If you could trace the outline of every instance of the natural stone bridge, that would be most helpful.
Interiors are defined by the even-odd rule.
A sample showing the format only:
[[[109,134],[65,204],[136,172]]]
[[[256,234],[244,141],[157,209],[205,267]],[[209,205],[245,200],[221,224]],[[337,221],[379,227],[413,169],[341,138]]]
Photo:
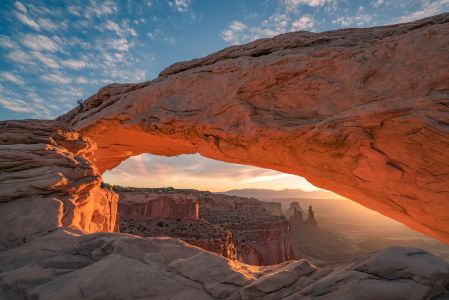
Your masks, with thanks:
[[[99,148],[88,156],[101,172],[113,168],[128,157],[142,153],[165,155],[199,153],[206,157],[233,163],[247,164],[302,176],[318,187],[333,191],[440,240],[449,241],[449,14],[442,15],[408,24],[365,29],[350,29],[319,33],[298,32],[281,35],[272,39],[262,39],[246,45],[231,47],[203,58],[176,64],[164,70],[158,79],[140,84],[113,84],[102,89],[83,104],[59,119],[95,142]]]

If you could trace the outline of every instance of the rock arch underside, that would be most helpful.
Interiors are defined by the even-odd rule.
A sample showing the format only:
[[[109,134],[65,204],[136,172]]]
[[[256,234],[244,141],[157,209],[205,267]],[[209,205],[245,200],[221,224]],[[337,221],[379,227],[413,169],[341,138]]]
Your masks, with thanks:
[[[0,256],[2,285],[7,287],[0,296],[32,295],[39,297],[54,296],[60,285],[72,282],[61,297],[84,298],[105,296],[104,287],[113,281],[100,280],[94,288],[78,274],[52,270],[52,276],[44,272],[55,258],[42,249],[54,245],[52,251],[87,252],[82,258],[63,258],[66,269],[76,269],[84,276],[99,276],[125,262],[131,271],[120,269],[125,279],[140,274],[128,289],[137,288],[141,278],[157,281],[172,278],[181,288],[192,287],[181,299],[200,297],[224,298],[237,293],[244,298],[268,296],[286,289],[281,283],[312,274],[324,273],[303,261],[270,269],[266,267],[241,269],[239,264],[226,263],[220,258],[172,239],[140,239],[112,232],[116,231],[117,194],[101,186],[101,174],[131,156],[146,153],[169,156],[196,153],[213,159],[267,168],[304,177],[316,186],[335,192],[444,242],[449,242],[449,13],[409,23],[364,29],[346,29],[321,33],[295,32],[228,48],[200,59],[174,64],[163,71],[156,80],[135,84],[111,84],[101,89],[81,105],[55,120],[0,121]],[[394,249],[370,259],[350,268],[373,275],[386,260],[400,265],[402,256],[429,255],[419,251]],[[164,262],[169,266],[165,279],[156,278],[136,262],[136,258],[153,264]],[[449,268],[445,265],[438,278],[447,280],[423,294],[423,299],[440,294],[449,280]],[[24,279],[29,268],[37,268],[42,280],[33,285]],[[282,274],[275,279],[262,276],[280,268]],[[429,287],[436,281],[425,278],[420,280],[413,281]],[[36,266],[32,253],[49,264]],[[300,295],[313,298],[314,288],[310,287]],[[217,265],[216,274],[205,268],[208,264]],[[393,280],[379,271],[378,279]],[[103,268],[92,268],[93,260]],[[31,261],[35,263],[32,267],[25,265]]]

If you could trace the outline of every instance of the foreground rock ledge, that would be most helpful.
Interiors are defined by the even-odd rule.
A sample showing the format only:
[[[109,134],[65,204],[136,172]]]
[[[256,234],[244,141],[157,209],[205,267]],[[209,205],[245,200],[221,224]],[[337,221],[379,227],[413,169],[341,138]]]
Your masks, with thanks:
[[[176,64],[163,71],[160,77],[152,81],[139,84],[113,84],[102,89],[79,107],[58,118],[95,142],[99,149],[88,156],[101,172],[113,168],[128,157],[142,153],[150,153],[168,156],[195,152],[213,159],[268,168],[305,177],[315,185],[338,193],[424,233],[448,242],[449,236],[449,13],[410,23],[365,29],[349,29],[320,33],[294,32],[240,46],[231,47],[201,59]]]
[[[181,300],[198,299],[327,299],[364,300],[377,299],[389,300],[448,299],[449,265],[437,257],[418,249],[408,248],[390,248],[338,267],[318,269],[305,260],[292,261],[273,266],[260,267],[242,264],[192,246],[173,238],[141,238],[125,234],[107,233],[86,234],[72,229],[60,229],[52,233],[9,251],[0,252],[0,299],[51,299],[55,300],[88,299],[177,299]]]

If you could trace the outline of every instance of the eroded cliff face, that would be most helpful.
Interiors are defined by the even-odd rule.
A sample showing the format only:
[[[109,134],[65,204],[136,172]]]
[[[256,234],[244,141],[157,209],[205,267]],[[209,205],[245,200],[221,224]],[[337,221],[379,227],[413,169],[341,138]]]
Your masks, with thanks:
[[[295,32],[256,41],[246,45],[231,47],[203,58],[176,64],[163,71],[158,79],[140,84],[113,84],[102,89],[79,107],[59,118],[97,143],[99,149],[88,156],[101,172],[112,168],[128,157],[142,153],[169,155],[197,153],[213,159],[268,168],[305,177],[315,185],[338,193],[422,232],[444,241],[449,241],[449,162],[447,156],[449,138],[449,13],[411,23],[364,29],[349,29],[320,33]]]
[[[120,196],[119,203],[120,232],[155,237],[161,236],[176,237],[201,248],[224,256],[230,259],[253,265],[271,265],[280,263],[294,258],[290,243],[289,224],[285,217],[271,213],[272,205],[267,208],[265,203],[254,198],[249,198],[219,194],[203,191],[192,190],[133,188],[114,187]]]
[[[94,143],[75,132],[68,130],[64,124],[56,121],[25,120],[0,122],[0,217],[0,250],[18,245],[37,235],[45,234],[59,227],[75,227],[90,232],[115,231],[118,196],[110,190],[101,188],[101,176],[93,164],[86,157],[95,147]]]
[[[120,218],[131,219],[165,219],[163,218],[186,220],[198,220],[199,214],[199,208],[200,200],[196,197],[192,195],[172,195],[164,196],[164,193],[153,193],[138,191],[128,192],[123,191],[117,192],[119,196]]]

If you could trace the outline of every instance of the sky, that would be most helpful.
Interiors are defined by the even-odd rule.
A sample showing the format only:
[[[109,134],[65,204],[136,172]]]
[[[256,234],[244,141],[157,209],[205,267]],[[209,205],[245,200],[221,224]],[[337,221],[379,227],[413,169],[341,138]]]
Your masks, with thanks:
[[[273,36],[286,32],[300,30],[319,32],[342,28],[375,26],[410,21],[449,11],[449,0],[250,0],[246,1],[226,0],[136,0],[120,1],[116,0],[52,1],[19,1],[1,0],[0,8],[0,120],[32,118],[52,119],[75,107],[78,99],[86,99],[103,86],[113,82],[140,82],[156,78],[159,72],[173,63],[203,56],[231,45],[242,44],[260,38]],[[211,162],[198,156],[185,156],[169,159],[145,155],[123,163],[113,176],[120,179],[118,173],[126,174],[127,166],[140,162],[140,166],[145,167],[152,164],[164,165],[169,170],[173,159],[186,170],[191,165],[220,169],[221,179],[231,178],[236,172],[244,177],[276,176],[272,180],[258,181],[260,185],[242,178],[247,186],[262,186],[276,185],[282,181],[286,187],[297,186],[299,180],[268,170],[258,169],[258,173],[246,166],[228,167],[219,162]],[[311,188],[304,182],[299,185],[305,189]],[[188,173],[194,177],[196,169]],[[199,175],[197,180],[204,180]]]
[[[192,188],[200,190],[208,190],[214,192],[221,192],[233,189],[252,188],[261,188],[279,190],[287,188],[295,189],[299,188],[306,191],[319,190],[302,177],[282,173],[272,170],[243,165],[227,163],[203,157],[198,154],[190,155],[183,155],[172,157],[157,156],[148,154],[130,157],[112,170],[106,172],[103,176],[104,181],[110,184],[115,185],[139,187],[161,187]]]

